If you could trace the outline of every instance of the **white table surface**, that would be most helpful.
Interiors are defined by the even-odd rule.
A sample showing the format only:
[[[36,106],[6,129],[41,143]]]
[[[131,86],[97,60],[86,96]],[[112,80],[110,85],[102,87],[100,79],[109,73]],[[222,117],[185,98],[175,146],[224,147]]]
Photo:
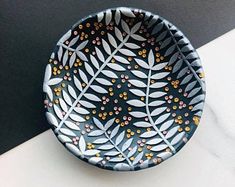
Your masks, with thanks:
[[[92,187],[122,187],[131,186],[138,187],[149,186],[170,187],[174,186],[181,187],[209,187],[235,187],[235,113],[233,110],[235,106],[235,29],[219,38],[197,49],[202,60],[206,76],[207,90],[206,104],[201,122],[198,129],[191,140],[178,154],[156,167],[135,172],[113,172],[97,168],[79,160],[68,152],[58,141],[51,130],[47,131],[0,156],[0,187],[73,187],[77,186]]]

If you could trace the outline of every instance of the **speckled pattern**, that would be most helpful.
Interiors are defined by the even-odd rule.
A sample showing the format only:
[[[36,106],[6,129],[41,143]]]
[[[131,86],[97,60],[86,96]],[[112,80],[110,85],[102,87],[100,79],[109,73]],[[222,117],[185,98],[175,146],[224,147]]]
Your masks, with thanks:
[[[158,16],[146,11],[121,7],[122,8],[109,9],[99,13],[86,17],[73,26],[57,43],[46,68],[43,89],[46,94],[45,105],[47,118],[57,137],[70,152],[85,161],[102,168],[121,171],[130,170],[137,170],[157,165],[178,152],[191,137],[199,124],[205,98],[205,88],[204,75],[198,55],[186,37],[173,25],[164,19]]]

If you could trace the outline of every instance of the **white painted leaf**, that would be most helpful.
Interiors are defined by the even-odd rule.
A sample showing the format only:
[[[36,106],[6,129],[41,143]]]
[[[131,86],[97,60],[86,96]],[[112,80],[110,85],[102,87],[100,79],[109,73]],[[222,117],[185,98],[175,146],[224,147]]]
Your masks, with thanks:
[[[74,77],[74,83],[78,90],[82,91],[82,87],[81,83],[77,78],[76,76],[72,76]]]
[[[88,79],[85,73],[80,69],[79,70],[79,74],[82,80],[87,84],[88,84]]]
[[[163,152],[157,155],[157,157],[159,157],[163,159],[164,160],[165,160],[172,156],[173,154],[170,152]]]
[[[72,105],[72,101],[70,97],[67,93],[67,91],[66,93],[63,89],[62,94],[64,99],[67,104],[71,106]]]
[[[47,93],[48,96],[51,101],[53,100],[53,94],[51,89],[50,86],[49,86],[44,83],[43,86],[43,90],[46,94]]]
[[[120,127],[118,124],[112,131],[110,135],[110,139],[112,139],[115,135],[116,137],[116,133],[117,134]]]
[[[84,155],[91,156],[95,155],[101,151],[97,150],[93,149],[94,150],[86,150],[84,153]]]
[[[104,16],[104,12],[101,12],[97,14],[97,21],[100,22],[101,22]]]
[[[146,39],[139,35],[135,34],[131,34],[131,37],[136,40],[139,41],[145,41]]]
[[[159,144],[161,145],[153,146],[151,149],[151,151],[157,151],[155,152],[161,151],[167,148],[168,146],[165,144]]]
[[[72,131],[67,128],[60,128],[60,130],[59,131],[64,134],[70,136],[76,136],[76,134]]]
[[[94,76],[94,72],[91,66],[86,62],[84,62],[85,68],[88,73],[92,76]]]
[[[59,43],[63,43],[70,38],[71,34],[72,34],[71,29],[61,37],[57,44],[58,46]]]
[[[114,166],[114,170],[119,171],[127,171],[131,170],[130,166],[128,164],[124,163],[119,163]]]
[[[115,29],[115,34],[119,41],[120,40],[122,43],[123,41],[123,37],[121,32],[116,26]]]
[[[51,79],[46,83],[51,86],[54,85],[58,84],[64,79],[60,78],[55,78]]]
[[[80,130],[80,128],[74,123],[70,121],[66,121],[64,122],[67,127],[73,130]]]
[[[45,70],[44,81],[45,82],[46,82],[50,79],[52,74],[51,65],[49,64],[48,63]]]
[[[121,20],[121,25],[123,30],[128,34],[130,34],[130,30],[128,24],[123,20]]]
[[[115,157],[111,159],[110,158],[109,162],[121,162],[125,160],[125,158]]]
[[[81,107],[74,107],[74,111],[80,114],[85,115],[91,113],[89,111]]]
[[[133,52],[131,50],[122,48],[123,49],[119,49],[119,52],[123,54],[123,55],[130,56],[135,56],[137,55]]]
[[[121,149],[122,151],[123,152],[129,148],[133,140],[133,138],[128,139],[124,144],[123,144]]]
[[[96,164],[104,159],[101,157],[92,157],[90,158],[89,158],[88,162],[94,165],[95,164]]]
[[[95,47],[95,50],[99,60],[102,62],[106,61],[105,60],[103,55],[99,48]]]
[[[115,118],[111,118],[113,119],[108,120],[105,125],[105,130],[109,129],[114,122]]]
[[[139,22],[137,23],[133,26],[131,30],[131,34],[133,34],[138,31],[142,23],[143,22]]]
[[[54,106],[53,104],[54,110],[58,118],[62,120],[63,118],[62,112],[61,111],[58,106],[54,104]]]
[[[69,117],[73,120],[79,122],[85,122],[86,120],[79,115],[75,114],[70,114]]]
[[[164,78],[168,75],[169,75],[170,72],[160,72],[162,73],[157,73],[151,76],[151,80],[152,79],[158,80]]]
[[[81,156],[82,154],[82,152],[74,145],[70,143],[67,143],[65,144],[68,149],[75,155],[77,156]]]
[[[193,107],[192,111],[201,110],[202,110],[204,103],[202,102],[200,103],[199,103]]]
[[[154,107],[159,106],[165,103],[165,101],[155,100],[157,101],[153,101],[148,104],[150,106],[156,106]]]
[[[177,61],[173,68],[172,72],[174,73],[178,71],[178,69],[179,71],[182,66],[183,62],[183,60],[181,59]]]
[[[97,85],[92,85],[89,87],[95,91],[95,92],[100,93],[104,93],[102,94],[107,93],[108,93],[105,89]]]
[[[107,70],[102,70],[101,73],[110,78],[112,78],[117,79],[118,77],[113,71]]]
[[[84,153],[86,148],[86,145],[84,137],[81,135],[79,141],[79,148],[82,153]]]
[[[121,15],[119,10],[117,9],[115,13],[115,21],[116,25],[118,25],[120,21]]]
[[[201,87],[197,87],[199,88],[194,88],[188,95],[187,97],[189,98],[194,96],[196,94],[201,90]]]
[[[126,43],[124,44],[127,48],[132,49],[139,49],[140,47],[140,46],[134,43]]]
[[[134,117],[138,118],[142,118],[147,116],[147,114],[143,112],[133,111],[135,112],[130,112],[128,113]]]
[[[97,118],[93,117],[94,124],[99,128],[99,129],[104,130],[104,126],[103,125]]]
[[[115,63],[108,63],[107,66],[112,69],[118,71],[125,71],[126,69],[120,65]]]
[[[172,113],[168,113],[164,114],[157,118],[155,122],[155,125],[157,125],[161,123],[167,119],[171,114]]]
[[[65,142],[70,143],[73,141],[69,138],[69,137],[61,134],[56,137],[63,143],[67,143]]]
[[[103,78],[96,78],[95,80],[99,83],[106,86],[112,86],[113,84],[109,81]]]
[[[147,75],[141,71],[137,70],[132,70],[131,72],[136,76],[140,78],[147,78]]]
[[[102,130],[95,130],[91,132],[87,135],[90,136],[99,136],[104,134],[104,131]]]
[[[77,95],[73,87],[69,85],[68,86],[68,91],[71,96],[75,99],[77,98]]]
[[[76,51],[77,51],[81,50],[87,45],[88,41],[89,40],[84,41],[78,45],[78,48],[77,46]]]
[[[147,85],[143,82],[139,80],[129,80],[130,83],[135,86],[141,88],[147,87]]]
[[[181,82],[180,85],[186,84],[187,83],[193,78],[193,74],[191,74],[187,75]]]
[[[172,139],[171,144],[171,145],[175,145],[181,141],[185,135],[185,132],[182,132],[178,134]]]
[[[60,46],[57,53],[58,59],[60,62],[61,60],[63,51],[63,47],[61,46]]]
[[[139,66],[143,68],[148,69],[150,68],[148,64],[144,61],[140,59],[135,58],[135,60]]]
[[[102,145],[98,147],[98,149],[103,150],[109,150],[113,148],[114,148],[114,146],[110,144],[105,144],[107,145]]]
[[[103,39],[102,38],[102,43],[103,47],[107,54],[111,55],[112,51],[111,53],[111,49],[108,43]]]
[[[84,61],[88,61],[88,60],[84,53],[80,51],[76,51],[76,53],[80,59]]]
[[[152,50],[150,50],[148,57],[148,61],[150,68],[152,67],[155,61],[154,59],[154,55]]]
[[[58,122],[55,116],[52,114],[48,112],[46,112],[46,117],[48,121],[51,125],[53,125],[57,127],[58,126]]]
[[[156,42],[158,42],[162,40],[166,37],[167,33],[167,31],[165,31],[160,34],[159,35],[158,37],[157,35]]]
[[[169,66],[173,64],[178,58],[179,54],[179,52],[175,52],[177,53],[174,53],[174,55],[172,55],[170,59],[168,64]]]
[[[174,119],[173,119],[171,120],[170,120],[162,124],[160,128],[160,131],[164,131],[168,129],[169,127],[173,125],[174,121]]]
[[[149,97],[154,98],[158,98],[163,96],[167,94],[165,92],[157,91],[158,92],[154,92],[149,95]]]
[[[67,112],[68,110],[67,104],[65,103],[63,99],[59,98],[59,103],[61,107],[64,112]]]
[[[174,127],[168,131],[168,132],[165,137],[167,139],[168,139],[175,135],[176,132],[177,134],[179,127],[180,126],[175,126],[177,127]]]
[[[151,116],[155,116],[160,114],[165,111],[167,107],[162,107],[154,109],[151,113]]]
[[[110,9],[106,11],[105,21],[106,25],[110,25],[109,24],[111,21],[112,17],[112,13]]]
[[[144,121],[137,121],[139,122],[135,122],[133,125],[137,127],[144,127],[145,128],[153,126],[148,122]]]
[[[144,152],[140,152],[135,158],[132,164],[135,165],[142,159]]]
[[[131,149],[127,156],[128,158],[132,156],[136,153],[137,149],[137,146],[135,146],[135,147]]]
[[[147,145],[154,145],[158,144],[164,140],[161,138],[155,138],[153,139],[152,139],[146,142]]]
[[[96,69],[99,69],[100,67],[98,62],[94,56],[92,55],[90,55],[90,58],[92,63]]]
[[[117,151],[110,151],[103,154],[106,156],[115,156],[121,153]]]
[[[205,95],[203,94],[201,94],[195,97],[190,101],[189,105],[192,105],[204,100],[205,99]]]
[[[144,107],[145,105],[145,103],[139,100],[135,99],[127,101],[128,104],[132,106],[139,107]]]
[[[170,36],[169,38],[165,39],[162,43],[160,47],[160,49],[162,49],[169,45],[172,39]]]
[[[125,132],[125,130],[121,132],[117,137],[115,141],[116,146],[118,146],[124,138]]]
[[[174,45],[173,45],[167,49],[164,55],[165,57],[171,55],[175,49],[176,47],[175,43]]]
[[[168,63],[169,62],[163,62],[165,63],[161,63],[156,65],[152,67],[152,71],[153,69],[154,71],[163,69]]]
[[[153,29],[151,34],[153,35],[157,33],[162,30],[164,24],[162,23],[164,22],[161,22],[157,24]]]
[[[169,83],[165,82],[157,82],[152,84],[151,83],[150,88],[161,88],[167,85]]]
[[[130,92],[137,96],[143,97],[147,95],[141,90],[137,89],[130,89]]]
[[[181,69],[177,76],[177,80],[178,79],[182,77],[187,73],[188,69],[188,67],[184,67],[186,68]]]
[[[108,39],[111,45],[115,48],[117,48],[117,43],[114,37],[109,33],[106,35],[108,35]]]
[[[99,102],[102,100],[96,96],[96,95],[88,93],[85,93],[84,96],[86,98],[89,100]]]
[[[193,89],[197,82],[196,80],[192,82],[187,85],[185,89],[185,92],[187,92]]]
[[[122,13],[124,15],[128,17],[134,18],[135,16],[135,15],[131,10],[130,8],[122,7],[121,6],[120,10]]]
[[[122,63],[125,64],[130,64],[130,62],[126,59],[124,57],[115,55],[113,58],[117,61]]]
[[[109,141],[108,140],[107,138],[98,138],[100,139],[95,139],[97,140],[93,141],[93,144],[103,144]]]
[[[68,47],[71,47],[72,46],[78,41],[79,37],[80,36],[77,36],[73,38],[69,43]]]
[[[139,136],[142,138],[150,138],[158,134],[157,133],[156,131],[146,131],[148,132],[145,132]]]
[[[97,107],[93,104],[87,101],[81,100],[78,102],[83,106],[87,108],[95,108]]]
[[[68,50],[66,50],[64,54],[62,62],[63,64],[63,66],[65,66],[67,62],[68,58]]]

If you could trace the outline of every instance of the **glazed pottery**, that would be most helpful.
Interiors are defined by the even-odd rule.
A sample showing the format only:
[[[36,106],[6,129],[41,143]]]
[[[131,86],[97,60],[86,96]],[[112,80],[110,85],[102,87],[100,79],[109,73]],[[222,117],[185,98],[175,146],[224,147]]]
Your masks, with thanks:
[[[44,101],[47,119],[60,142],[72,153],[79,158],[93,165],[106,169],[123,171],[128,170],[137,170],[154,166],[159,164],[179,151],[192,136],[198,125],[202,113],[205,97],[205,88],[204,75],[200,60],[197,53],[183,33],[170,22],[159,16],[143,10],[122,7],[106,10],[87,17],[81,20],[70,29],[59,39],[46,67],[43,89],[46,97]]]

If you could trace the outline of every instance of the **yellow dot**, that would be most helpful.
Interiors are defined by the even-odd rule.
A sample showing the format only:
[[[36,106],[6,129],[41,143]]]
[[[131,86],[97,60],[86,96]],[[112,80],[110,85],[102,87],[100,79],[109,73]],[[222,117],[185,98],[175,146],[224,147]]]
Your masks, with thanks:
[[[179,120],[179,124],[182,124],[183,122],[183,120]]]
[[[93,110],[92,113],[95,114],[96,114],[96,110]]]
[[[123,127],[124,125],[125,127],[125,122],[124,124],[123,122],[119,125]]]
[[[119,94],[119,97],[122,98],[123,98],[123,94]]]
[[[123,95],[126,96],[127,94],[127,92],[123,92]]]
[[[58,92],[61,92],[61,88],[59,86],[57,89]]]
[[[102,113],[99,113],[98,116],[101,117],[102,117]]]
[[[186,126],[188,127],[185,127],[185,131],[187,132],[190,131],[190,127]]]
[[[53,67],[53,71],[57,71],[57,67]]]
[[[56,92],[56,96],[60,96],[60,92]]]
[[[132,162],[135,158],[134,157],[130,157],[130,159]]]
[[[59,102],[59,100],[57,99],[54,101],[57,105]]]
[[[80,59],[76,59],[76,62],[80,62]]]
[[[160,58],[156,58],[156,62],[160,62]]]
[[[205,77],[204,73],[200,73],[199,76],[201,78]]]
[[[100,154],[98,153],[97,152],[96,157],[100,157]]]
[[[64,88],[66,86],[65,83],[63,83],[60,85]]]
[[[70,67],[66,65],[65,68],[65,70],[68,70],[69,68]]]
[[[127,129],[127,132],[130,133],[131,131],[131,129]]]
[[[129,134],[131,134],[132,137],[135,133],[133,131]]]
[[[146,56],[146,54],[142,54],[142,57],[145,58]]]
[[[184,130],[180,127],[178,130],[178,132],[182,132]]]
[[[123,99],[126,100],[129,98],[126,96],[124,96]]]
[[[179,98],[174,98],[174,102],[178,102],[179,100]]]
[[[143,49],[142,52],[145,53],[147,52],[146,49]]]
[[[57,75],[57,73],[55,72],[53,72],[53,75]]]
[[[114,90],[113,89],[111,86],[109,89],[110,92]]]
[[[177,119],[180,119],[178,120],[182,119],[182,116],[178,116]]]
[[[167,87],[164,88],[165,91],[169,91],[169,88]]]
[[[102,116],[102,120],[105,120],[107,118],[104,116]]]
[[[138,129],[137,132],[138,134],[141,133],[141,130]]]
[[[126,137],[129,138],[132,136],[129,134],[127,134]]]
[[[147,131],[151,131],[151,128],[147,128]]]
[[[88,34],[85,34],[85,38],[88,38]]]
[[[140,101],[144,101],[145,98],[143,97],[139,98],[142,100]]]
[[[193,108],[193,106],[189,106],[189,110],[192,110]]]
[[[113,112],[109,112],[109,115],[112,116],[113,114]]]
[[[112,92],[111,91],[109,95],[112,96],[115,94]]]
[[[74,67],[78,67],[78,63],[75,62],[74,65]]]
[[[118,119],[115,119],[115,122],[118,123],[120,122],[120,119],[116,118]]]
[[[86,83],[82,83],[82,87],[85,87],[86,85]]]
[[[138,54],[141,55],[143,54],[142,51],[139,51]]]
[[[85,116],[85,119],[88,120],[90,119],[90,116]]]
[[[57,74],[60,74],[62,72],[59,70],[57,70]]]
[[[84,26],[80,24],[79,27],[79,29],[82,29],[83,27]]]
[[[172,68],[171,65],[170,67],[169,65],[168,70],[170,70],[171,72]]]
[[[128,111],[131,111],[133,109],[130,107],[128,107]]]
[[[175,105],[172,107],[175,111],[177,108],[177,106]]]
[[[116,60],[112,58],[111,62],[114,63],[115,61]]]
[[[140,67],[137,65],[135,65],[134,68],[137,69]]]
[[[112,83],[115,83],[117,81],[114,79],[112,79]]]
[[[60,64],[59,69],[62,70],[63,68],[62,64],[61,66]]]
[[[107,116],[107,112],[105,112],[104,111],[103,116]]]
[[[160,53],[156,53],[156,57],[160,57]]]
[[[54,92],[57,92],[59,90],[56,88],[54,88]]]
[[[86,47],[85,52],[88,53],[89,51],[88,47],[87,49]]]
[[[140,146],[138,149],[138,152],[141,152],[143,150]]]

